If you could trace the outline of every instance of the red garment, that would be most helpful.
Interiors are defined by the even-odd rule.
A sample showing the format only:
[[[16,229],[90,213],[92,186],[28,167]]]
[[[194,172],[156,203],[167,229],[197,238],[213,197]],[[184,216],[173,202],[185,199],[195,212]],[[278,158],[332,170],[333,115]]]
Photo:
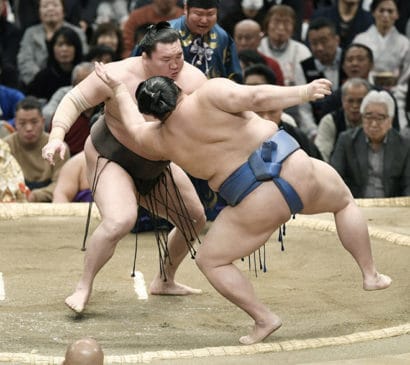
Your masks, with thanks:
[[[129,57],[135,45],[134,39],[136,30],[140,27],[144,25],[155,24],[162,21],[165,21],[177,18],[185,12],[181,7],[175,6],[170,16],[160,16],[154,11],[154,7],[152,4],[148,4],[132,11],[124,25],[123,34],[123,41],[124,45],[123,58]]]
[[[90,119],[82,113],[67,133],[64,140],[69,147],[71,156],[72,156],[80,152],[84,149],[84,145],[87,138],[90,133]]]
[[[274,71],[277,81],[276,80],[277,85],[284,86],[284,78],[283,73],[281,69],[280,64],[274,59],[265,55],[262,53],[258,51],[258,53],[262,56],[265,61],[266,65]]]

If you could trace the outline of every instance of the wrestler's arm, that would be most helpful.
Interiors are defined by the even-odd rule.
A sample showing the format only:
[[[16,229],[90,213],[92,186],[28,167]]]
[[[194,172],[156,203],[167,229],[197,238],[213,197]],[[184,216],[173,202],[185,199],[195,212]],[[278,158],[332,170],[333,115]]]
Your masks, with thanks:
[[[253,111],[257,112],[270,110],[283,109],[319,99],[331,94],[331,82],[326,79],[321,79],[315,80],[308,84],[288,87],[284,86],[268,85],[241,85],[233,82],[227,79],[220,78],[216,78],[210,80],[200,89],[198,95],[202,96],[217,108],[232,113],[236,113],[246,111]]]
[[[78,118],[82,112],[105,101],[112,96],[112,92],[110,88],[102,82],[98,76],[93,72],[64,96],[57,108],[52,121],[52,130],[51,130],[48,143],[44,146],[42,152],[43,158],[54,164],[54,157],[55,153],[59,153],[61,160],[64,157],[66,146],[63,142],[65,135]]]
[[[128,89],[125,84],[112,76],[112,74],[104,64],[100,62],[95,62],[95,73],[100,79],[103,82],[110,88],[117,102],[120,115],[119,120],[124,128],[131,134],[135,132],[135,126],[142,125],[145,123],[145,118],[140,112],[137,106],[131,96]]]

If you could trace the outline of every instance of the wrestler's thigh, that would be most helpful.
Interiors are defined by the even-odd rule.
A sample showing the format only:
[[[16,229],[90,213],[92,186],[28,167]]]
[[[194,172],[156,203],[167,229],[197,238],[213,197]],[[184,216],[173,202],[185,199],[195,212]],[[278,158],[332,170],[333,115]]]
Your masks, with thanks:
[[[85,151],[87,163],[87,175],[91,188],[96,182],[96,188],[93,197],[103,219],[104,218],[114,217],[118,219],[121,217],[132,217],[137,215],[137,210],[136,189],[133,181],[129,174],[120,166],[116,163],[103,158],[98,158],[98,153],[92,146],[86,145]]]
[[[337,171],[329,164],[319,160],[312,159],[313,169],[314,176],[310,183],[311,188],[303,194],[302,200],[305,202],[305,206],[302,212],[304,214],[313,214],[325,212],[336,212],[343,208],[354,199],[349,189]]]
[[[170,166],[175,183],[183,200],[183,203],[187,209],[190,217],[191,218],[197,221],[202,220],[205,215],[203,206],[190,179],[184,171],[178,166],[171,162]],[[170,195],[170,199],[167,198],[166,205],[172,209],[168,210],[168,215],[172,222],[178,222],[178,217],[180,217],[183,212],[177,199],[177,193],[171,180],[170,176],[167,175],[166,187],[161,185],[160,189],[161,193],[160,195],[165,196],[166,190]],[[167,211],[165,206],[165,202],[161,201],[158,207],[160,216],[166,217]]]
[[[286,222],[290,217],[289,209],[281,194],[272,181],[263,184],[246,197],[240,204],[234,207],[228,207],[224,208],[213,223],[202,241],[202,243],[198,250],[198,257],[208,260],[214,265],[221,265],[229,263],[241,258],[247,256],[263,245],[280,225]]]

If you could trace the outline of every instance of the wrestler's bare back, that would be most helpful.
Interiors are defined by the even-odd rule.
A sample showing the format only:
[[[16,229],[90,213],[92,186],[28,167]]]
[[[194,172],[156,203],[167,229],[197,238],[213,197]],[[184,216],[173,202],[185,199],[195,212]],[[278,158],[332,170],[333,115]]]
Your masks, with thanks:
[[[193,176],[207,180],[211,188],[216,191],[224,180],[238,167],[246,161],[251,153],[260,146],[262,142],[274,134],[277,129],[277,125],[260,117],[254,112],[242,112],[234,116],[230,113],[222,111],[210,104],[208,99],[198,90],[189,96],[184,95],[175,110],[165,122],[150,126],[145,125],[145,130],[139,144],[145,145],[144,149],[150,149],[154,144],[163,158],[167,157]]]

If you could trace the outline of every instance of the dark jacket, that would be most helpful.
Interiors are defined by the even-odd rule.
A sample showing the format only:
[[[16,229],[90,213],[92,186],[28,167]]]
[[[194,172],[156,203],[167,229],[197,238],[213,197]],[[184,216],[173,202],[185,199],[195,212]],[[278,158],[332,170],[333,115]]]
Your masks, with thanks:
[[[331,164],[339,173],[351,191],[355,198],[363,198],[365,188],[368,178],[368,147],[365,134],[362,127],[358,127],[341,133],[338,139],[333,153],[331,157]],[[395,130],[392,127],[387,134],[387,141],[384,152],[383,175],[383,182],[385,197],[410,196],[410,144]]]

